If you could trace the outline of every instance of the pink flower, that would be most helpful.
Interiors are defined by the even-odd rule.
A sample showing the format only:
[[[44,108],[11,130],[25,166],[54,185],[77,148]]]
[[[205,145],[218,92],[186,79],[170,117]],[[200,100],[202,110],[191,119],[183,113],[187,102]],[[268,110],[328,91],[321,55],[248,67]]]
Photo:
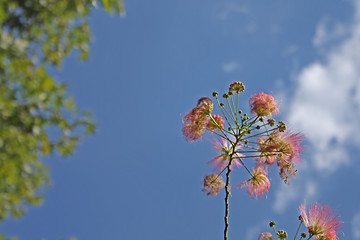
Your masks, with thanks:
[[[223,118],[219,115],[212,115],[212,117],[208,123],[206,127],[207,128],[208,128],[212,133],[215,129],[220,130],[223,128],[225,120],[224,122]]]
[[[243,83],[239,81],[235,82],[237,81],[233,82],[231,85],[230,83],[229,92],[233,92],[234,91],[238,93],[240,92],[244,92],[245,88]]]
[[[262,233],[259,235],[258,240],[273,240],[272,235],[272,234],[268,232],[263,232],[265,233]]]
[[[261,117],[264,117],[269,116],[273,114],[278,114],[279,112],[278,105],[274,97],[268,94],[262,92],[252,96],[249,101],[250,103],[251,111]]]
[[[301,163],[301,158],[300,154],[304,149],[302,143],[303,135],[299,133],[292,133],[289,131],[280,134],[281,136],[281,143],[278,152],[279,151],[277,164],[280,170],[280,176],[287,184],[289,177],[296,174],[296,171],[294,167],[293,162],[297,163]]]
[[[258,161],[258,165],[268,164],[271,165],[277,160],[277,164],[280,170],[280,176],[287,184],[289,177],[296,174],[296,171],[293,163],[300,163],[301,159],[300,153],[304,150],[302,143],[303,135],[299,133],[293,133],[289,131],[283,132],[279,132],[278,130],[274,130],[268,137],[262,137],[257,140],[259,146],[259,150],[260,154]]]
[[[190,111],[184,118],[182,131],[185,137],[186,141],[191,142],[192,142],[200,138],[204,134],[206,126],[209,123],[210,117],[209,117],[213,108],[213,103],[211,99],[206,97],[199,99],[198,102],[197,106]]]
[[[217,175],[218,174],[210,174],[212,175],[207,175],[204,179],[204,186],[203,191],[208,193],[206,194],[208,195],[217,195],[220,191],[223,187],[224,189],[225,184],[222,177]]]
[[[316,236],[316,240],[338,240],[337,234],[337,230],[341,229],[341,222],[338,215],[331,211],[330,207],[326,206],[322,206],[321,204],[316,203],[311,205],[311,207],[309,211],[309,215],[307,215],[304,204],[300,205],[299,210],[300,216],[305,225],[308,229],[310,236]]]
[[[253,198],[257,198],[258,196],[262,196],[265,192],[269,190],[270,186],[270,182],[267,176],[268,172],[267,171],[267,167],[259,166],[257,168],[252,171],[252,178],[251,178],[244,182],[236,185],[238,187],[245,187],[248,192]]]
[[[228,141],[222,138],[222,143],[217,140],[213,142],[214,144],[214,148],[219,151],[222,151],[223,153],[217,156],[208,162],[208,164],[214,164],[215,166],[214,171],[219,173],[224,170],[227,166],[229,162],[230,156],[233,151],[236,151],[242,147],[238,144],[234,149],[231,143],[230,143],[228,147]],[[244,155],[239,153],[237,153],[233,155],[233,159],[230,167],[232,170],[234,166],[240,167],[241,163],[235,158],[239,158],[244,157]]]

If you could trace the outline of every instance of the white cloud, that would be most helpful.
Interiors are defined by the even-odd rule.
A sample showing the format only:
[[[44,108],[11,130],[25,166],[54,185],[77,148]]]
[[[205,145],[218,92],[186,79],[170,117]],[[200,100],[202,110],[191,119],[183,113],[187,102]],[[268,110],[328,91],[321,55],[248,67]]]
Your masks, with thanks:
[[[286,211],[291,202],[295,200],[295,199],[302,198],[301,200],[308,202],[312,202],[313,201],[318,197],[317,192],[318,194],[318,187],[316,183],[309,178],[307,178],[308,180],[304,183],[306,177],[302,177],[302,181],[297,181],[295,182],[290,186],[283,184],[282,183],[280,188],[277,192],[275,197],[275,201],[273,206],[273,210],[277,213],[280,214],[284,214]]]
[[[357,212],[359,213],[355,214],[352,220],[352,229],[353,239],[355,240],[359,240],[360,238],[360,212]]]
[[[289,186],[282,183],[280,188],[277,192],[275,198],[276,199],[273,206],[273,210],[277,213],[279,214],[283,214],[287,208],[291,201],[292,201],[297,198],[298,194],[296,189],[293,187],[289,187]]]
[[[247,6],[239,4],[240,3],[234,2],[228,2],[230,1],[221,4],[221,6],[222,6],[220,10],[218,10],[217,17],[223,20],[224,20],[228,19],[231,14],[245,14],[249,13],[249,10]]]
[[[257,239],[260,233],[261,229],[259,226],[256,226],[252,227],[247,230],[245,239],[248,240],[252,240]]]
[[[347,152],[346,145],[351,144],[360,145],[360,129],[358,120],[360,115],[360,17],[360,0],[354,1],[356,8],[356,16],[353,25],[348,29],[351,34],[337,46],[330,51],[325,57],[325,62],[314,62],[300,71],[296,78],[297,86],[290,108],[288,116],[288,122],[304,133],[307,139],[313,147],[314,151],[312,155],[314,159],[314,167],[318,170],[330,173],[334,171],[343,164],[347,164],[350,160]],[[335,34],[317,33],[317,44],[328,41],[324,38],[330,38]],[[335,30],[336,33],[341,30]]]
[[[348,146],[360,147],[360,126],[359,122],[360,116],[360,0],[354,0],[355,12],[353,23],[345,27],[339,24],[335,25],[333,30],[328,30],[323,21],[319,23],[313,45],[319,48],[336,38],[347,36],[324,55],[324,61],[316,61],[303,68],[294,76],[297,86],[293,95],[289,96],[290,102],[288,110],[287,123],[296,129],[302,131],[310,145],[311,152],[307,152],[312,161],[307,161],[307,171],[303,171],[302,177],[308,181],[301,184],[297,180],[291,188],[283,186],[278,190],[273,207],[274,211],[282,214],[295,199],[303,198],[307,201],[316,200],[318,192],[317,187],[310,176],[316,172],[323,175],[332,173],[342,166],[351,163],[351,158]],[[353,220],[354,237],[360,240],[360,212]]]
[[[241,68],[241,66],[238,62],[232,61],[229,62],[224,64],[223,64],[222,68],[224,72],[229,73],[233,72]]]
[[[319,47],[338,39],[343,37],[348,33],[349,29],[343,24],[339,23],[335,23],[333,27],[330,30],[329,27],[330,23],[328,18],[323,18],[321,22],[317,25],[315,37],[314,36],[313,42],[314,46]]]

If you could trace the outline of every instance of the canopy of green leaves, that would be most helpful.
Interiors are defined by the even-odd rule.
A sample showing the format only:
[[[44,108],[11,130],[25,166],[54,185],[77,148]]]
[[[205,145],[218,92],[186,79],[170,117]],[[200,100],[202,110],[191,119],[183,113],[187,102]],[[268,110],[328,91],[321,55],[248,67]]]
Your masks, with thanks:
[[[110,13],[122,14],[124,10],[121,0],[25,0],[0,0],[0,150],[0,221],[10,215],[16,217],[21,216],[26,210],[26,206],[39,204],[43,197],[43,188],[49,184],[48,169],[43,163],[41,159],[50,154],[57,152],[64,157],[71,154],[83,134],[93,133],[95,126],[89,113],[79,111],[72,96],[68,95],[66,85],[49,75],[48,69],[52,67],[59,68],[64,58],[70,54],[73,50],[77,51],[80,59],[86,59],[89,52],[90,32],[87,17],[93,8],[103,7]]]

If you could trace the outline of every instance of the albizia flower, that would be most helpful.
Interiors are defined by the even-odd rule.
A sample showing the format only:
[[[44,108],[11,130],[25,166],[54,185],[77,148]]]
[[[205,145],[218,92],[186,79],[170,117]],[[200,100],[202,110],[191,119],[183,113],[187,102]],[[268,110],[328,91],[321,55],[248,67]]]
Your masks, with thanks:
[[[215,168],[214,169],[215,172],[219,173],[224,170],[227,166],[229,162],[230,156],[233,151],[233,147],[231,143],[230,143],[228,147],[228,141],[222,138],[221,140],[223,140],[221,142],[217,140],[213,141],[214,145],[213,147],[217,150],[222,152],[223,153],[219,155],[214,158],[207,163],[209,164],[214,164]],[[234,166],[240,167],[241,163],[235,158],[239,158],[244,157],[244,155],[239,153],[237,153],[233,155],[233,159],[230,167],[232,170]],[[237,145],[234,150],[235,151],[241,148],[241,146]]]
[[[267,176],[268,172],[267,171],[267,167],[259,166],[257,168],[252,171],[252,178],[251,178],[244,182],[236,185],[238,187],[245,187],[248,192],[253,198],[257,198],[258,196],[262,196],[265,192],[269,190],[270,186],[270,182]]]
[[[287,183],[289,177],[296,174],[296,171],[293,162],[300,163],[301,159],[300,153],[304,150],[302,143],[303,135],[299,133],[291,133],[290,131],[280,132],[280,145],[278,151],[278,159],[277,164],[280,170],[280,177]]]
[[[198,102],[197,106],[190,111],[184,118],[182,131],[185,137],[186,141],[191,142],[192,142],[198,139],[204,134],[206,126],[209,123],[210,117],[209,117],[213,108],[213,103],[211,99],[206,97],[199,99]]]
[[[224,189],[225,184],[222,177],[217,175],[218,174],[210,174],[212,175],[207,175],[204,179],[204,186],[203,191],[207,193],[207,195],[217,195],[220,191],[223,187]]]
[[[271,165],[277,160],[277,164],[280,170],[280,176],[287,184],[289,176],[295,175],[296,171],[293,163],[300,163],[301,159],[300,153],[304,150],[302,143],[303,135],[299,133],[292,133],[291,131],[281,132],[275,130],[267,137],[262,137],[257,140],[257,144],[259,145],[259,149],[260,155],[258,159],[258,165],[268,164]]]
[[[279,113],[278,105],[274,97],[268,94],[262,92],[252,96],[249,101],[250,103],[251,111],[256,114],[260,117],[264,117]]]
[[[212,115],[212,116],[209,121],[206,127],[207,128],[208,128],[212,133],[215,129],[220,130],[223,128],[225,120],[224,122],[224,119],[219,115]]]
[[[236,82],[236,81],[232,83],[231,83],[229,88],[229,92],[233,92],[234,91],[238,93],[240,92],[244,92],[245,88],[243,83],[239,81]]]
[[[308,229],[310,236],[316,236],[316,240],[338,240],[337,234],[337,230],[341,229],[341,222],[338,215],[333,212],[328,206],[323,206],[320,204],[316,203],[311,205],[311,207],[309,211],[309,215],[307,215],[306,210],[304,204],[300,205],[299,210],[300,216],[305,225]]]
[[[268,232],[263,232],[265,233],[262,233],[259,235],[258,240],[273,240],[272,235],[272,234]]]

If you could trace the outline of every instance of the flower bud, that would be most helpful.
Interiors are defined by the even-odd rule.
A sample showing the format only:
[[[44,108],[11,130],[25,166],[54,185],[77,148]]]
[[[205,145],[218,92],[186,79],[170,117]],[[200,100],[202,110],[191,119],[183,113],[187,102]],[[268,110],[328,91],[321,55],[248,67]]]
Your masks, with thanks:
[[[215,90],[212,94],[213,97],[216,97],[218,94],[217,90],[216,92]]]
[[[280,121],[279,120],[278,126],[277,124],[278,129],[280,132],[284,132],[286,129],[286,124],[284,122]]]
[[[269,125],[272,126],[274,126],[275,122],[275,120],[273,119],[269,119],[267,120]]]
[[[273,221],[272,220],[269,224],[269,225],[271,228],[275,226],[277,224]]]

